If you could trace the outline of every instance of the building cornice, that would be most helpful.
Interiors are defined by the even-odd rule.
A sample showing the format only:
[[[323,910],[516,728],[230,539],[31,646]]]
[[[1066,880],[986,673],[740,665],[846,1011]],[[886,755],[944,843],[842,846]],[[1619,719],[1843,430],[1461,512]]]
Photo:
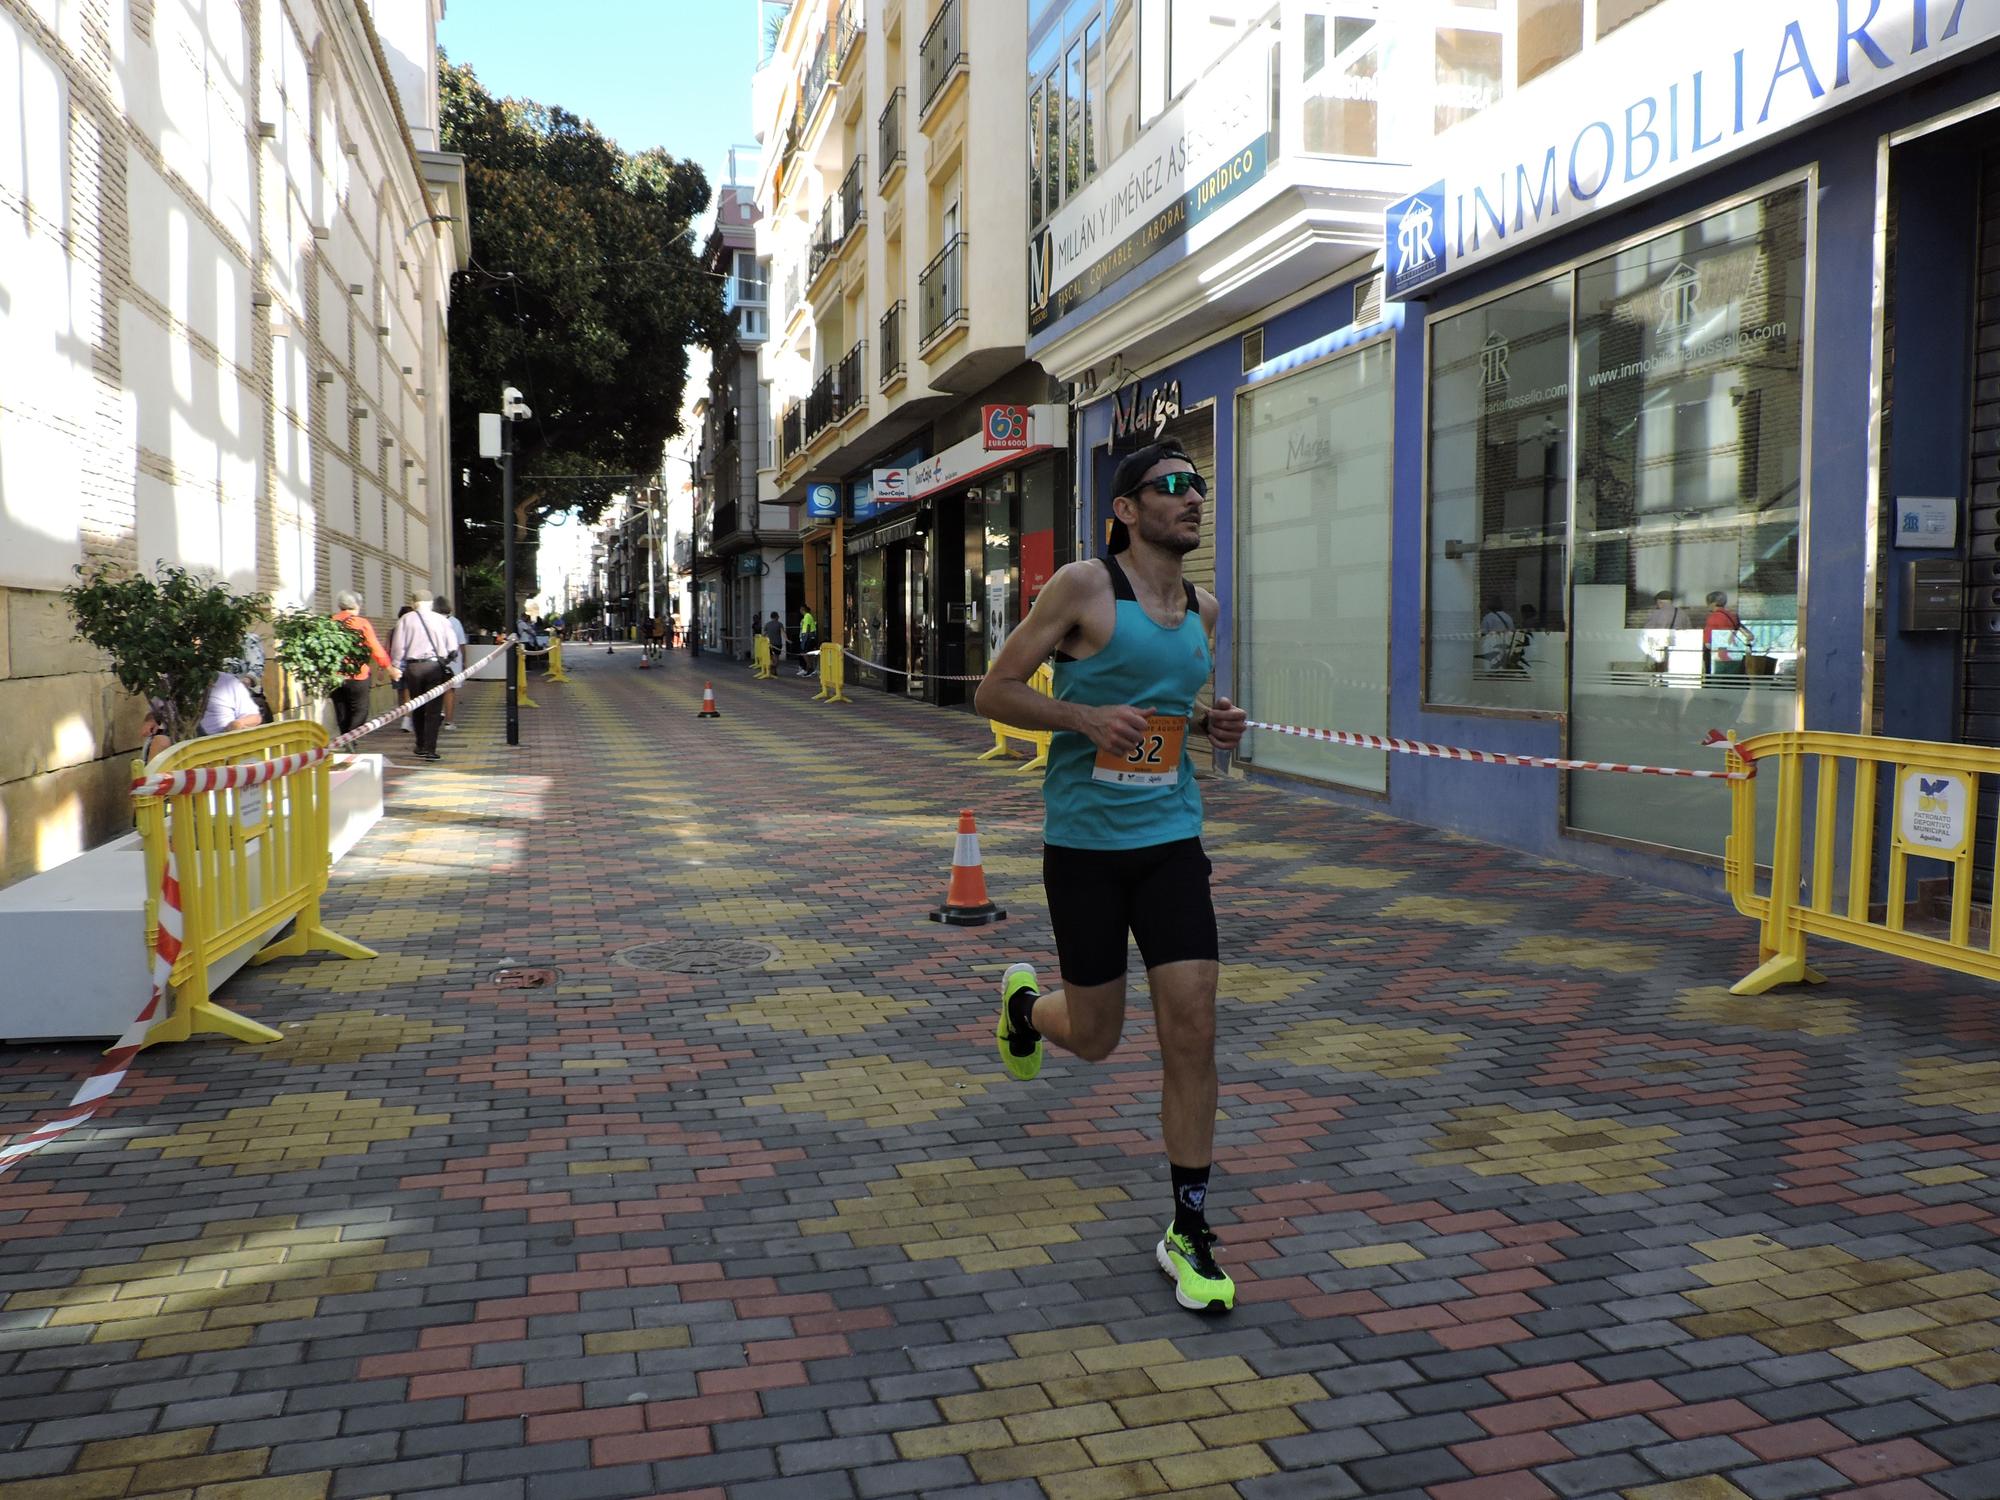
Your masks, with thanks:
[[[1400,178],[1381,187],[1362,187],[1295,176],[1277,181],[1215,239],[1192,250],[1086,320],[1043,341],[1030,341],[1029,356],[1058,381],[1077,381],[1094,367],[1120,357],[1128,370],[1159,358],[1165,351],[1199,346],[1231,325],[1265,312],[1380,251],[1382,211],[1400,189]],[[1353,163],[1327,164],[1351,171]]]

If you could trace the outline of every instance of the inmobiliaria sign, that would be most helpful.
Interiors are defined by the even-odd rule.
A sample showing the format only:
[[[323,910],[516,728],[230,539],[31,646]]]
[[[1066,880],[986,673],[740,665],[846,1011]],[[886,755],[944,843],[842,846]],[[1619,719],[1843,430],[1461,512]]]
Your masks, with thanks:
[[[1782,138],[1851,103],[1907,83],[2000,39],[2000,7],[1991,0],[1788,0],[1772,4],[1727,0],[1683,0],[1655,8],[1606,38],[1557,81],[1527,87],[1439,139],[1436,182],[1389,207],[1385,215],[1386,295],[1398,301],[1537,236],[1571,226],[1589,214],[1636,200],[1739,154]]]

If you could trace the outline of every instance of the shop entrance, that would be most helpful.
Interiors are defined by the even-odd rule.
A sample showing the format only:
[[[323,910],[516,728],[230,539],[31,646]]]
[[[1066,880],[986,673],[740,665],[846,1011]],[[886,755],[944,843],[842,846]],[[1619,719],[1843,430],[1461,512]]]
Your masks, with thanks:
[[[2000,748],[2000,115],[1989,113],[1891,148],[1883,328],[1881,513],[1878,519],[1878,593],[1872,729],[1893,736]],[[2000,786],[1982,784],[1974,836],[1977,900],[1992,904],[1996,833],[2000,833]],[[1963,603],[1954,607],[1948,590],[1956,583]]]

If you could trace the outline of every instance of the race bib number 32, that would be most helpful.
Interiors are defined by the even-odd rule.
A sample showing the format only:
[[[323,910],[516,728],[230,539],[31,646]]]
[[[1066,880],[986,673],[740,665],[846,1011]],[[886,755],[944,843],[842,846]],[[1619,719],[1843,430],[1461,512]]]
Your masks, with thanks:
[[[1145,733],[1139,745],[1123,756],[1107,750],[1098,750],[1092,772],[1093,780],[1126,787],[1147,788],[1170,786],[1178,783],[1188,722],[1185,716],[1148,715]]]

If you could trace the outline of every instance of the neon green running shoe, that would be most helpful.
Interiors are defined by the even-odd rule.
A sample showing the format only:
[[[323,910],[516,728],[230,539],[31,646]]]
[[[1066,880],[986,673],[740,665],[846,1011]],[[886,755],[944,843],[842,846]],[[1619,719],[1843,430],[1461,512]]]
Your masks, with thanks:
[[[1170,1225],[1157,1246],[1156,1259],[1162,1271],[1176,1283],[1176,1299],[1182,1307],[1199,1312],[1214,1313],[1227,1312],[1234,1307],[1235,1283],[1215,1262],[1211,1251],[1217,1236],[1205,1228],[1184,1234]]]
[[[1017,963],[1007,969],[1003,975],[997,1032],[998,1053],[1009,1075],[1021,1081],[1033,1080],[1040,1073],[1044,1056],[1044,1045],[1039,1035],[1027,1051],[1017,1051],[1009,1020],[1010,1003],[1014,995],[1025,989],[1040,993],[1035,968],[1029,963]]]

